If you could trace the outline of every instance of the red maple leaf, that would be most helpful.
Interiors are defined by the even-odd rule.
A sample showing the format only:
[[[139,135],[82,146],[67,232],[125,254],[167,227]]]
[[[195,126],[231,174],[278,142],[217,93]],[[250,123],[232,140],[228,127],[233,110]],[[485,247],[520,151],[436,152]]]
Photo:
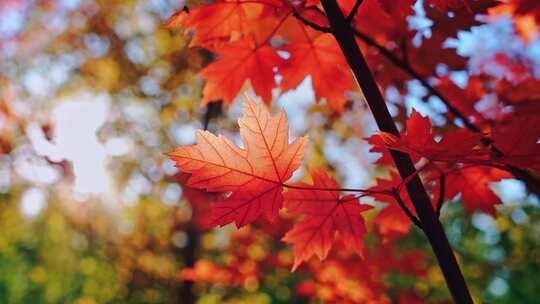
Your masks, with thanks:
[[[262,3],[234,0],[228,0],[224,1],[218,1],[211,4],[195,6],[189,13],[182,11],[175,13],[164,25],[171,27],[183,26],[186,30],[195,32],[189,46],[198,46],[207,47],[217,43],[225,42],[233,38],[242,37],[251,31],[249,27],[249,21],[258,19],[263,13],[266,6]]]
[[[216,136],[207,131],[197,130],[197,144],[189,146],[182,146],[167,155],[176,162],[176,166],[192,175],[188,182],[189,186],[215,192],[229,192],[227,198],[216,203],[213,208],[211,223],[215,225],[223,225],[233,222],[239,227],[254,221],[262,215],[271,220],[275,219],[283,201],[282,193],[284,184],[299,166],[303,158],[307,145],[307,137],[302,137],[289,144],[287,120],[283,111],[273,117],[264,106],[255,104],[252,100],[246,98],[243,117],[239,119],[240,131],[245,149],[239,148],[229,140],[222,136]]]
[[[249,80],[256,94],[260,96],[266,103],[270,103],[272,98],[272,90],[275,86],[275,77],[274,68],[282,64],[284,59],[277,55],[276,50],[266,45],[256,45],[255,41],[251,38],[247,38],[238,40],[232,43],[222,46],[216,53],[221,57],[207,66],[201,73],[202,78],[206,80],[206,84],[203,91],[203,97],[202,101],[203,105],[215,101],[222,100],[226,105],[231,103],[238,94],[245,83]]]
[[[283,237],[283,241],[294,244],[295,260],[293,270],[297,268],[302,262],[307,260],[315,254],[322,260],[326,258],[332,246],[337,231],[345,243],[353,248],[359,255],[363,255],[363,236],[366,230],[361,213],[371,208],[371,206],[360,204],[357,198],[351,195],[340,197],[339,191],[331,191],[323,189],[334,189],[339,188],[335,180],[322,171],[312,171],[313,185],[309,185],[302,183],[294,184],[293,187],[301,187],[305,189],[290,188],[285,194],[285,206],[291,213],[306,216],[300,221]]]
[[[483,166],[477,166],[473,167],[467,167],[452,171],[446,175],[446,186],[445,199],[451,199],[460,192],[466,212],[471,213],[478,210],[491,214],[495,214],[495,205],[500,204],[501,201],[489,187],[490,183],[496,182],[502,179],[511,177],[511,175],[505,171],[494,168]]]
[[[344,93],[345,91],[354,89],[354,84],[351,73],[335,39],[329,34],[325,34],[312,39],[308,39],[304,42],[299,42],[288,44],[282,49],[291,55],[279,68],[279,72],[283,77],[280,87],[284,92],[297,87],[307,76],[311,76],[312,84],[317,100],[325,98],[331,107],[339,112],[342,111],[346,99]]]
[[[370,143],[379,145],[382,141],[388,148],[404,152],[410,154],[415,162],[423,157],[431,161],[451,162],[474,162],[480,160],[485,151],[474,149],[480,144],[481,134],[475,133],[462,128],[450,131],[443,135],[439,141],[435,140],[436,134],[432,134],[429,118],[421,116],[419,113],[413,110],[411,115],[406,124],[406,131],[399,137],[393,135],[389,133],[381,132],[372,136]],[[377,152],[384,152],[383,147],[379,147],[371,150]]]

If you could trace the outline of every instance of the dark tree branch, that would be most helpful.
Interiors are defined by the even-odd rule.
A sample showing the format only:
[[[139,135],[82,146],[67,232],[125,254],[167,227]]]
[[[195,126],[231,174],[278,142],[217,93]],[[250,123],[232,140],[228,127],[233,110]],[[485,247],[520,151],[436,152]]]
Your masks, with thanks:
[[[194,223],[189,223],[187,227],[184,230],[186,234],[188,239],[188,243],[182,252],[183,252],[183,260],[185,267],[190,268],[194,266],[196,261],[196,256],[199,245],[200,234],[197,227]],[[180,304],[190,304],[195,303],[195,296],[193,290],[193,281],[183,281],[180,287],[178,299]]]
[[[439,195],[438,201],[437,203],[437,207],[436,214],[437,212],[437,217],[440,217],[440,213],[444,202],[445,192],[445,174],[442,172],[441,171],[439,182],[440,182]]]
[[[398,136],[399,132],[389,112],[382,95],[362,53],[357,44],[350,25],[345,18],[336,0],[320,0],[323,6],[332,28],[332,32],[338,43],[362,91],[380,130]],[[453,298],[456,303],[465,304],[473,303],[463,276],[446,236],[443,228],[436,214],[429,197],[419,177],[415,176],[406,185],[407,190],[423,228],[424,233],[427,237],[435,254],[445,279]],[[409,155],[400,151],[389,150],[402,179],[406,178],[415,173],[416,169]]]
[[[351,10],[349,14],[346,18],[346,21],[350,24],[351,24],[353,20],[357,13],[360,6],[363,2],[363,0],[356,0],[355,4]]]
[[[325,33],[331,33],[331,28],[322,26],[318,24],[308,20],[304,18],[301,14],[296,11],[293,11],[293,16],[300,21],[305,25],[310,27],[318,31]]]
[[[223,102],[220,100],[221,101],[213,102],[209,103],[206,107],[206,110],[203,116],[202,121],[204,130],[207,130],[209,126],[210,121],[214,118],[220,115],[221,115]]]
[[[530,171],[519,168],[512,166],[508,165],[504,168],[509,172],[517,179],[522,181],[526,186],[529,192],[533,193],[539,197],[540,199],[540,180],[530,172]]]
[[[400,207],[411,221],[419,228],[422,230],[424,230],[420,221],[407,207],[399,194],[397,188],[393,188],[392,191],[394,199],[395,199]]]
[[[183,259],[185,267],[191,268],[195,265],[197,252],[199,247],[200,235],[199,229],[195,224],[191,222],[184,229],[188,239],[188,243],[183,252]],[[207,130],[212,119],[218,116],[222,113],[222,101],[208,103],[207,107],[201,119],[204,130]],[[179,291],[179,303],[190,304],[195,302],[195,296],[193,292],[193,281],[183,281]]]

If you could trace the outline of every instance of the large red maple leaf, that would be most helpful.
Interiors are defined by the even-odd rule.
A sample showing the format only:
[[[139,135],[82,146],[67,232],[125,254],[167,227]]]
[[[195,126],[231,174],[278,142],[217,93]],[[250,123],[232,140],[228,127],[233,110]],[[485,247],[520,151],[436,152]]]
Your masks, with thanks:
[[[439,161],[452,163],[480,161],[485,152],[480,149],[475,149],[479,146],[482,134],[475,133],[462,128],[450,131],[443,135],[439,141],[435,140],[437,135],[432,133],[429,118],[423,116],[413,110],[411,115],[406,124],[406,130],[398,137],[389,133],[381,132],[374,135],[369,139],[370,143],[377,145],[372,151],[386,153],[385,147],[410,154],[415,162],[423,157],[431,161]],[[384,142],[384,146],[380,145]]]
[[[206,131],[198,130],[196,136],[197,141],[195,145],[180,147],[167,155],[176,162],[177,167],[184,171],[193,174],[188,182],[189,186],[215,192],[229,192],[228,197],[213,206],[211,221],[213,225],[223,225],[233,222],[239,227],[254,221],[262,215],[271,220],[275,219],[282,205],[283,199],[282,192],[284,183],[291,177],[293,172],[298,168],[303,158],[307,145],[307,137],[298,138],[289,144],[287,119],[283,111],[273,117],[264,106],[258,105],[247,97],[244,106],[244,114],[239,120],[240,132],[244,146],[240,148],[223,136],[216,136]]]

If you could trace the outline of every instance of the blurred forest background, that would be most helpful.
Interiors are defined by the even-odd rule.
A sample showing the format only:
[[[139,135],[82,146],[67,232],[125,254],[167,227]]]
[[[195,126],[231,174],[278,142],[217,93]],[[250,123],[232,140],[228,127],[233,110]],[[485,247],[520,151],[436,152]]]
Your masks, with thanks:
[[[292,257],[291,249],[274,236],[281,234],[263,223],[237,231],[234,227],[206,230],[200,228],[197,215],[205,212],[209,198],[200,193],[183,187],[184,178],[162,154],[179,145],[194,143],[194,129],[205,127],[237,139],[236,119],[240,114],[239,103],[223,112],[218,104],[207,108],[200,107],[202,82],[196,73],[211,59],[204,51],[188,48],[183,34],[163,27],[163,22],[185,4],[176,0],[50,0],[46,1],[0,0],[0,303],[187,303],[196,297],[200,303],[307,303],[318,292],[317,301],[324,301],[348,268],[335,262],[311,265],[320,269],[315,278],[312,272],[290,272]],[[527,195],[522,184],[514,180],[505,180],[492,186],[504,201],[496,218],[479,212],[471,217],[465,216],[462,205],[456,202],[445,207],[442,218],[453,246],[457,251],[472,292],[478,301],[493,303],[535,303],[540,297],[537,278],[540,274],[540,213],[538,197]],[[282,95],[274,107],[286,109],[294,134],[309,133],[312,141],[309,163],[328,168],[347,185],[372,185],[379,173],[371,163],[375,158],[362,138],[375,131],[369,112],[355,107],[339,116],[323,104],[316,104],[308,79],[296,90]],[[424,265],[407,276],[386,272],[376,279],[385,283],[387,293],[396,298],[404,287],[432,299],[447,299],[447,291],[435,261],[427,257]],[[501,17],[456,39],[467,56],[467,39],[523,39],[515,34],[509,21]],[[406,261],[395,261],[409,266],[422,256],[432,256],[421,234],[415,230],[398,245],[415,253]],[[418,83],[410,81],[404,107],[416,106],[429,115],[429,108],[421,101],[427,94]],[[411,25],[428,29],[430,24],[418,3],[417,14]],[[484,40],[484,52],[500,52],[502,40]],[[339,283],[352,285],[351,292],[372,292],[358,279]],[[389,262],[379,255],[372,254],[370,266]],[[540,58],[540,39],[536,44],[529,53]],[[396,93],[388,89],[389,101],[396,101]],[[364,267],[361,260],[354,267]]]

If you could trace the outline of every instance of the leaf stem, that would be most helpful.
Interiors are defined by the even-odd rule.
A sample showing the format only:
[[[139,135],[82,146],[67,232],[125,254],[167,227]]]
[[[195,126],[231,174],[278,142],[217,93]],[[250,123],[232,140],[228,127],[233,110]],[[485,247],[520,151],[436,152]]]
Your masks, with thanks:
[[[368,195],[378,194],[389,195],[393,195],[391,190],[374,191],[372,190],[367,189],[349,188],[326,188],[322,187],[304,186],[295,185],[287,184],[282,184],[283,187],[292,189],[301,190],[321,191],[338,192],[355,192],[362,193]]]

